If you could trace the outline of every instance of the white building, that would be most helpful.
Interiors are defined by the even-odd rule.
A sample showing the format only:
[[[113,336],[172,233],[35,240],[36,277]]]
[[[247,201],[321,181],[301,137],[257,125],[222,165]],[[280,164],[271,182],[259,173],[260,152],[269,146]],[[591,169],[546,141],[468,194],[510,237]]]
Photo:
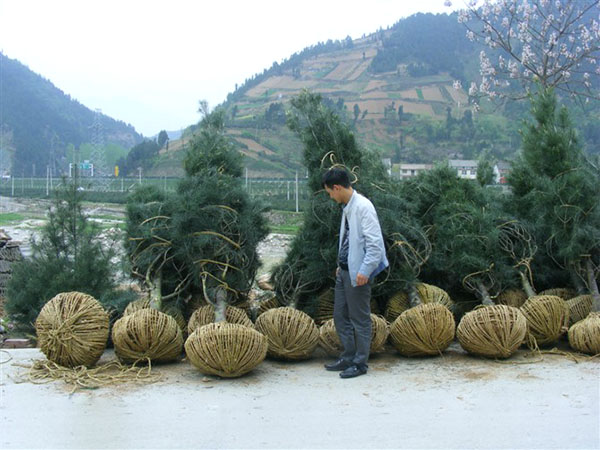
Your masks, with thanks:
[[[398,164],[394,164],[393,170],[394,174],[402,179],[408,178],[416,176],[421,172],[431,170],[433,166],[432,164],[419,164],[403,163]]]
[[[478,161],[474,160],[460,160],[452,159],[448,161],[449,166],[457,171],[457,173],[460,178],[471,179],[476,179],[477,171]]]

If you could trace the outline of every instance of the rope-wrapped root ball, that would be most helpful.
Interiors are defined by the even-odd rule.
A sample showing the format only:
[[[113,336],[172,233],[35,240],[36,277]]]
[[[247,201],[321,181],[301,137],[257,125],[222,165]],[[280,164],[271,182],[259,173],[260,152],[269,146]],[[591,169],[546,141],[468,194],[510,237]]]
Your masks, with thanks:
[[[454,303],[446,291],[436,286],[424,283],[417,283],[415,287],[416,292],[421,300],[422,304],[441,304],[452,310]],[[386,307],[385,318],[392,324],[396,319],[400,315],[411,307],[410,298],[407,292],[400,291],[391,297],[388,302]]]
[[[128,304],[123,312],[123,316],[129,315],[142,309],[146,309],[150,308],[150,299],[148,298],[143,298],[145,299],[141,299],[135,300],[133,301]]]
[[[109,330],[109,317],[100,303],[90,295],[78,292],[65,292],[57,295],[45,304],[38,316],[35,323],[39,346],[41,350],[49,360],[61,366],[70,367],[82,366],[91,367],[98,361],[106,347]]]
[[[331,356],[338,357],[343,349],[342,345],[335,328],[334,319],[330,319],[323,324],[319,330],[319,345]],[[370,353],[373,354],[383,351],[387,339],[389,334],[389,327],[387,321],[382,317],[371,313],[371,336]]]
[[[205,325],[215,322],[215,309],[213,305],[205,305],[205,306],[198,308],[189,319],[187,328],[190,335],[199,328]],[[254,325],[248,316],[245,310],[240,308],[228,305],[226,306],[225,315],[226,322],[239,324],[247,327],[254,328]]]
[[[572,289],[564,287],[566,288],[555,288],[547,289],[543,291],[538,293],[538,296],[546,296],[548,295],[553,296],[557,296],[563,299],[563,300],[567,300],[576,296],[576,293]]]
[[[495,305],[476,309],[464,315],[457,328],[457,335],[460,345],[469,353],[490,358],[508,358],[516,351],[523,342],[527,332],[527,321],[523,313],[517,308],[505,305]]]
[[[397,317],[410,308],[410,301],[407,293],[403,291],[399,291],[389,298],[387,304],[385,313],[385,317],[388,322],[393,323]]]
[[[586,318],[574,324],[568,331],[568,338],[570,346],[577,351],[592,355],[596,355],[600,354],[600,312],[591,312]]]
[[[520,308],[524,304],[527,299],[527,294],[521,289],[509,289],[500,293],[497,298],[496,301],[497,304],[510,306]]]
[[[404,312],[393,322],[390,328],[390,340],[399,353],[405,356],[420,356],[441,354],[451,343],[455,335],[455,323],[453,315],[447,307],[439,303],[420,304]]]
[[[320,292],[317,296],[317,309],[314,315],[314,319],[317,325],[321,325],[333,318],[334,306],[334,289],[330,288],[326,288]]]
[[[568,315],[569,311],[566,303],[561,297],[553,295],[538,295],[527,299],[527,300],[520,309],[527,319],[528,328],[530,335],[534,337],[538,345],[547,345],[556,342],[565,331],[568,323]]]
[[[579,295],[581,296],[574,297],[566,301],[567,306],[569,310],[569,326],[570,326],[587,317],[592,310],[593,302],[593,297],[590,295]]]
[[[183,345],[183,338],[182,331],[173,317],[153,309],[143,309],[123,317],[116,322],[113,328],[112,335],[116,355],[121,361],[129,363],[145,359],[149,359],[155,362],[167,362],[179,359]]]
[[[273,294],[258,301],[258,307],[257,316],[259,316],[265,312],[271,309],[280,307],[281,305],[277,296]]]
[[[281,307],[268,310],[258,317],[255,325],[257,330],[266,336],[268,341],[268,355],[272,357],[281,359],[298,360],[306,359],[310,357],[318,344],[319,336],[319,331],[313,319],[305,313],[290,307]]]
[[[196,329],[188,338],[185,343],[186,354],[192,364],[199,369],[202,373],[230,378],[242,376],[252,370],[266,358],[268,345],[266,337],[254,329],[240,324],[221,322],[208,324]]]

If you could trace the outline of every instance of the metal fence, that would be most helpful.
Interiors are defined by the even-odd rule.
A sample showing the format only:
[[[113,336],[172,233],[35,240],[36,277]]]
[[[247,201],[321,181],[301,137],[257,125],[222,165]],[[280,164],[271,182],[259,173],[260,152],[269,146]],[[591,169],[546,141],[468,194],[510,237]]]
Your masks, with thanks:
[[[307,186],[307,182],[305,178],[293,179],[278,178],[274,179],[256,178],[246,178],[243,183],[251,198],[259,200],[270,208],[294,211],[302,211],[306,206],[310,198],[310,192]],[[79,181],[79,190],[83,192],[85,200],[122,203],[126,201],[127,195],[141,186],[154,186],[166,192],[174,192],[180,179],[173,177],[110,177],[107,183],[96,183],[94,179],[82,177]],[[56,190],[60,188],[64,182],[62,178],[36,177],[11,177],[0,179],[0,195],[10,197],[51,198]]]

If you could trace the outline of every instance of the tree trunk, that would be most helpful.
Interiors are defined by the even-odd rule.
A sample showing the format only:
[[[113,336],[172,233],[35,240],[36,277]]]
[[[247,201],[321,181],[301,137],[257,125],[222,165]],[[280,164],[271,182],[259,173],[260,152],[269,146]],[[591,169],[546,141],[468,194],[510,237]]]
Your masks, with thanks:
[[[162,271],[159,271],[156,278],[151,281],[150,292],[150,307],[160,311],[162,307]]]
[[[215,322],[226,322],[227,295],[224,289],[218,288],[216,292],[215,318]]]
[[[595,276],[592,263],[589,257],[586,262],[586,266],[588,282],[588,288],[594,300],[593,305],[593,310],[600,313],[600,294],[597,282]]]
[[[410,306],[413,307],[417,306],[423,303],[414,284],[411,284],[411,285],[408,291],[408,294],[410,302]]]
[[[569,270],[569,275],[571,279],[571,281],[576,290],[578,296],[579,295],[583,295],[588,293],[589,291],[581,279],[576,270]]]
[[[478,282],[478,292],[481,297],[482,301],[483,306],[491,306],[495,305],[490,296],[485,286],[482,282]]]
[[[528,298],[536,295],[536,293],[530,283],[525,273],[519,271],[519,274],[521,278],[521,281],[522,287],[526,294]]]

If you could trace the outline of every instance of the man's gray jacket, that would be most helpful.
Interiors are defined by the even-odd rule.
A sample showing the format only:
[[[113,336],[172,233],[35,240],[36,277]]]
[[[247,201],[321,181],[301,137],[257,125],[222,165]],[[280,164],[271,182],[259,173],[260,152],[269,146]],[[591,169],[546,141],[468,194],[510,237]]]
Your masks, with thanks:
[[[356,276],[360,273],[372,279],[389,265],[387,258],[380,226],[376,211],[372,203],[365,197],[354,190],[350,200],[343,209],[340,231],[339,246],[341,248],[345,232],[344,219],[347,218],[349,227],[349,244],[348,267],[352,285],[356,287]]]

